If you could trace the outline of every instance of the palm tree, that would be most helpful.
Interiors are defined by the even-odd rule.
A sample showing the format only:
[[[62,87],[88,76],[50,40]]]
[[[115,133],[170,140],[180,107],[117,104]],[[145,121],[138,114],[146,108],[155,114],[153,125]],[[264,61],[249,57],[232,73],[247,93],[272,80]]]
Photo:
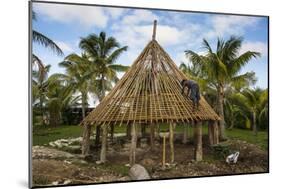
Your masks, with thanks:
[[[50,69],[51,66],[49,65],[44,66],[43,64],[43,69],[33,70],[32,73],[32,85],[33,103],[33,107],[39,107],[39,110],[43,120],[43,118],[44,118],[44,104],[46,101],[46,96],[48,84],[48,73]],[[43,125],[44,125],[44,121],[43,121]]]
[[[113,81],[114,83],[118,81],[117,72],[127,71],[128,67],[120,64],[114,64],[118,58],[123,52],[127,50],[127,46],[120,47],[120,45],[114,37],[107,37],[105,32],[101,32],[99,35],[93,34],[88,35],[86,38],[82,38],[79,45],[86,55],[91,63],[95,65],[96,69],[96,75],[95,84],[93,90],[97,95],[100,102],[104,97],[107,90],[112,87],[110,86]],[[100,126],[96,126],[96,146],[99,142],[100,132]],[[85,133],[90,133],[88,126],[84,131],[84,136],[90,137]],[[87,141],[86,137],[84,140]],[[103,130],[106,132],[106,129]]]
[[[246,65],[252,58],[257,58],[261,54],[257,52],[249,51],[241,54],[239,53],[243,41],[242,37],[231,36],[227,41],[220,39],[217,40],[216,51],[213,51],[210,45],[207,40],[203,39],[203,48],[206,49],[206,53],[204,55],[200,55],[190,50],[185,51],[186,55],[192,63],[200,68],[198,73],[202,79],[203,78],[209,82],[209,85],[215,88],[217,93],[217,110],[220,117],[220,138],[223,139],[225,138],[225,127],[224,110],[224,106],[225,90],[231,85],[233,86],[245,84],[253,84],[255,81],[255,72],[247,72],[243,74],[240,74],[242,67]]]
[[[47,101],[46,106],[49,112],[50,120],[50,124],[52,127],[56,127],[59,125],[61,116],[61,112],[65,110],[67,108],[71,106],[77,106],[77,102],[80,100],[80,96],[73,96],[73,92],[72,87],[71,85],[65,85],[63,81],[59,80],[58,80],[56,75],[53,75],[49,77],[48,82],[48,89],[46,94],[47,98]]]
[[[63,55],[63,52],[57,44],[52,40],[43,34],[35,30],[33,30],[32,33],[32,41],[37,43],[45,47],[50,49],[58,55],[61,56]],[[43,63],[37,55],[33,54],[32,57],[32,63],[37,65],[41,72],[44,72],[44,65]],[[35,22],[37,18],[36,15],[36,14],[33,10],[32,12],[32,18]]]
[[[257,135],[257,125],[258,117],[260,117],[264,114],[265,114],[268,109],[268,92],[267,90],[263,90],[259,88],[255,88],[257,89],[246,89],[244,90],[240,93],[236,94],[240,101],[240,107],[244,108],[245,112],[246,112],[250,113],[251,117],[248,119],[252,120],[252,129],[255,135]]]
[[[74,53],[69,55],[65,58],[63,62],[59,63],[59,66],[65,68],[66,70],[66,74],[55,74],[54,76],[58,77],[58,79],[61,79],[67,82],[72,88],[74,92],[78,91],[81,95],[82,114],[83,120],[85,117],[85,111],[86,107],[88,104],[88,94],[90,90],[91,86],[91,79],[93,79],[95,75],[95,68],[88,59],[86,55],[84,54],[80,56]]]

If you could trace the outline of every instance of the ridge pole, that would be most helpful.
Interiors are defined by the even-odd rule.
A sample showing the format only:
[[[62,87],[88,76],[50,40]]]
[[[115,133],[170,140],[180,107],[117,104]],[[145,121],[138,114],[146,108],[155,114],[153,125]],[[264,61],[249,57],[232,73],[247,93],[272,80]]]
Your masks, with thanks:
[[[154,20],[153,27],[153,31],[152,40],[155,40],[156,36],[157,20]]]

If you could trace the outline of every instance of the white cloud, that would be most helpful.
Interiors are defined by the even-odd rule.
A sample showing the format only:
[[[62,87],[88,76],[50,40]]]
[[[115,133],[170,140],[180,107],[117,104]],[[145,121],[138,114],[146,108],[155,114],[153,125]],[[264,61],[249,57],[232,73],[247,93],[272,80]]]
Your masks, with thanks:
[[[159,20],[159,17],[151,12],[152,11],[144,10],[134,10],[132,13],[123,18],[122,23],[123,24],[128,25],[132,25],[139,24],[143,22],[151,22],[156,19],[157,20]]]
[[[126,9],[120,8],[104,8],[104,9],[113,19],[117,19],[126,12],[127,12]]]
[[[105,12],[103,8],[99,7],[85,6],[74,5],[56,4],[51,4],[39,3],[35,5],[35,12],[47,16],[49,20],[50,19],[61,22],[66,23],[73,23],[75,28],[77,25],[81,25],[84,27],[88,28],[94,26],[101,28],[105,27],[108,21],[108,16]]]
[[[69,44],[62,41],[55,41],[56,44],[62,49],[64,53],[69,52],[74,52],[74,50],[71,46],[70,44],[69,46]]]
[[[245,30],[245,28],[250,26],[254,26],[257,24],[258,20],[257,18],[245,16],[235,16],[217,15],[219,16],[208,17],[208,19],[210,19],[212,30],[209,31],[207,35],[209,37],[218,37],[216,36],[222,37],[225,35],[240,35],[244,34]]]
[[[242,43],[242,48],[241,46],[240,54],[241,54],[247,51],[253,51],[260,52],[262,56],[267,56],[267,52],[268,48],[266,43],[265,42],[255,41],[254,42],[250,41],[244,41],[246,42]]]

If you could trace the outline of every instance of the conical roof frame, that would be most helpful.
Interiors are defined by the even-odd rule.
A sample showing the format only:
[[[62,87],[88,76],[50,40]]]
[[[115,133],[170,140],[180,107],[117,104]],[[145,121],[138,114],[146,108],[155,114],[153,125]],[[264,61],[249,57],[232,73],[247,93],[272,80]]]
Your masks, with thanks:
[[[182,93],[182,88],[180,82],[188,77],[180,71],[177,66],[155,39],[155,33],[153,33],[154,38],[147,45],[129,69],[110,92],[105,97],[100,103],[81,123],[82,125],[107,124],[116,124],[143,123],[172,122],[189,122],[194,121],[219,120],[219,117],[202,96],[200,101],[198,110],[193,110],[192,101],[184,95]]]

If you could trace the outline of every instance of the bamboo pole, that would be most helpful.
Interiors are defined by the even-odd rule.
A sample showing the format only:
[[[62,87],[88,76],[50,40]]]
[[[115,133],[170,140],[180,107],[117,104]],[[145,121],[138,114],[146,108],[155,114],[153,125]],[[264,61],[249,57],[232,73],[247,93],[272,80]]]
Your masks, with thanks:
[[[136,130],[137,128],[135,123],[132,124],[131,141],[130,156],[130,164],[132,167],[135,163],[136,157],[136,151],[137,139]]]
[[[202,159],[203,152],[202,145],[202,126],[201,122],[195,122],[195,132],[196,130],[195,134],[196,132],[195,136],[196,134],[195,141],[196,141],[195,148],[195,160],[197,161],[201,161]]]
[[[169,135],[170,145],[170,159],[171,163],[174,163],[174,131],[173,133],[174,127],[174,123],[170,123],[169,129],[169,133],[170,137]]]
[[[106,154],[107,138],[107,125],[103,125],[102,128],[102,144],[101,148],[100,161],[101,163],[105,163],[106,161]]]

